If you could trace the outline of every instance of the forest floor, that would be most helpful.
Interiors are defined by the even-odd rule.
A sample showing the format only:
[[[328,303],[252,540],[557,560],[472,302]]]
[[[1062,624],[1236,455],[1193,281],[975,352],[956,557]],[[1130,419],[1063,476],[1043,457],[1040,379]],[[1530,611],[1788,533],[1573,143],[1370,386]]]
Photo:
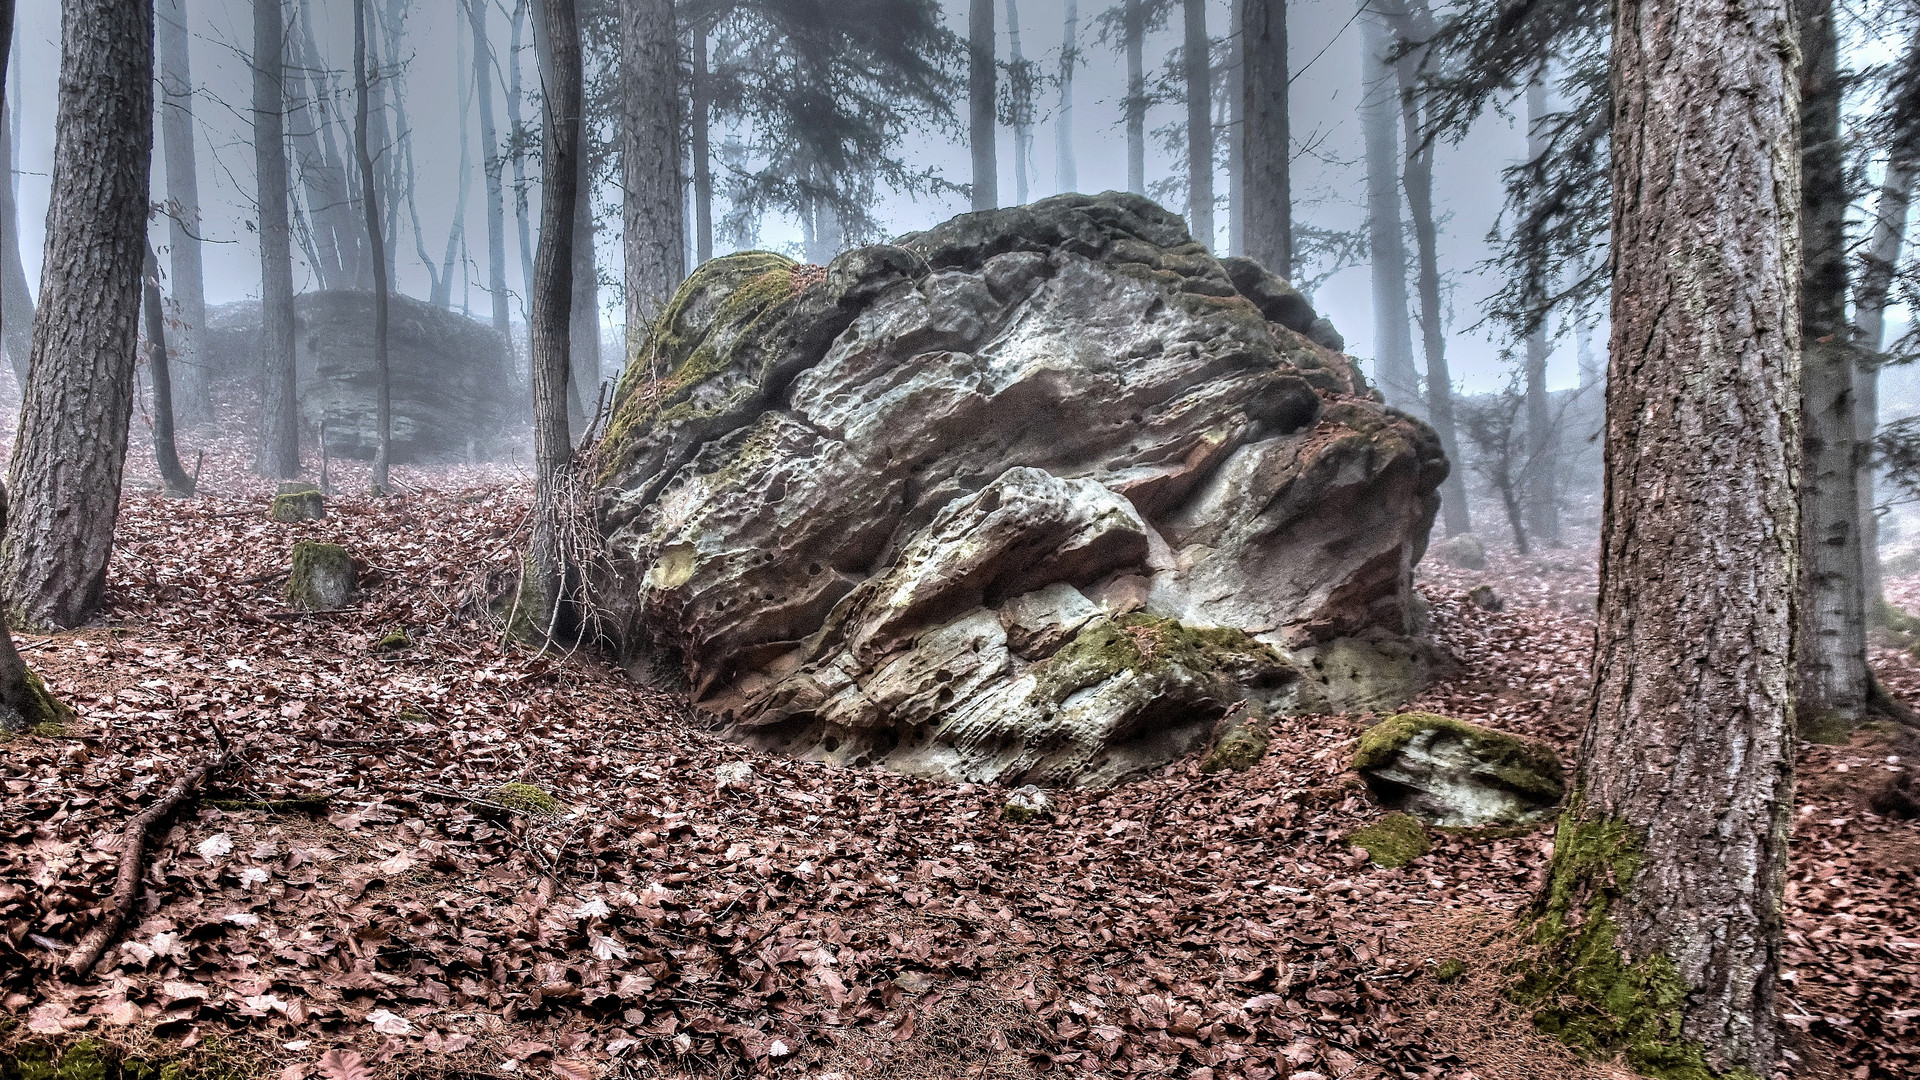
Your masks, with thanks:
[[[508,644],[465,599],[478,578],[512,569],[528,502],[525,475],[507,468],[399,469],[397,497],[336,496],[323,522],[270,524],[266,488],[234,447],[209,459],[203,497],[185,503],[134,490],[124,500],[105,625],[19,643],[79,717],[63,732],[23,736],[0,749],[0,1053],[87,1040],[146,1061],[176,1058],[238,1080],[368,1080],[380,1077],[1028,1077],[1040,1074],[1313,1080],[1393,1076],[1541,1080],[1631,1076],[1542,1038],[1502,996],[1516,915],[1541,883],[1552,831],[1485,843],[1438,837],[1431,853],[1397,870],[1374,868],[1342,840],[1380,814],[1346,764],[1368,717],[1296,717],[1278,721],[1271,753],[1250,771],[1204,776],[1188,761],[1114,790],[1060,792],[1055,820],[1014,826],[999,817],[1007,792],[756,756],[715,736],[672,695],[638,686],[587,650],[563,656]],[[1847,747],[1804,746],[1787,905],[1786,1076],[1887,1078],[1920,1076],[1920,824],[1873,814],[1871,795],[1920,756],[1900,735],[1869,730]],[[1590,556],[1497,557],[1488,572],[1422,568],[1436,638],[1459,665],[1415,705],[1577,748],[1594,584]],[[94,979],[60,981],[54,965],[95,924],[118,862],[114,837],[154,793],[215,751],[215,727],[240,750],[239,763],[154,841],[144,900]],[[351,611],[310,617],[286,609],[276,576],[301,537],[342,542],[368,567],[363,595]],[[1920,660],[1886,648],[1875,655],[1885,683],[1920,701]],[[1505,595],[1504,611],[1482,611],[1465,594],[1484,581]],[[555,797],[550,811],[527,805],[506,784],[532,785]],[[1893,597],[1920,609],[1920,577],[1893,581]],[[715,770],[738,761],[750,775],[722,783]]]

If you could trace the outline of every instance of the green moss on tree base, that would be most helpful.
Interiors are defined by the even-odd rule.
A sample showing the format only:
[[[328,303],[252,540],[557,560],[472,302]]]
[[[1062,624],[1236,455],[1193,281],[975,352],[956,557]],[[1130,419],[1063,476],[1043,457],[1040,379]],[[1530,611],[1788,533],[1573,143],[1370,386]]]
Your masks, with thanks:
[[[1352,847],[1364,849],[1375,864],[1383,868],[1397,868],[1427,853],[1431,845],[1422,823],[1406,814],[1395,812],[1387,815],[1378,821],[1348,835],[1345,841]]]
[[[1585,818],[1578,804],[1564,813],[1556,832],[1554,857],[1547,890],[1530,915],[1530,954],[1512,969],[1519,978],[1508,994],[1515,1003],[1534,1009],[1535,1026],[1597,1057],[1622,1054],[1638,1072],[1662,1080],[1755,1080],[1745,1069],[1716,1074],[1707,1064],[1702,1047],[1682,1038],[1683,1009],[1689,989],[1669,959],[1657,953],[1628,964],[1617,945],[1618,926],[1609,914],[1642,866],[1642,839],[1625,821]]]

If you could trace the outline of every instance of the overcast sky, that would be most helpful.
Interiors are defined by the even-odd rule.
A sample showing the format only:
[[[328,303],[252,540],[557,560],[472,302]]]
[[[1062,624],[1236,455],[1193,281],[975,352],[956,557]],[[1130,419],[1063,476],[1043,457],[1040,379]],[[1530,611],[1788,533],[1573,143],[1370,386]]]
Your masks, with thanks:
[[[251,4],[246,0],[187,0],[192,44],[208,297],[213,304],[259,294],[258,252],[247,224],[253,216],[253,158],[249,138]],[[1353,229],[1364,223],[1364,173],[1355,107],[1360,93],[1360,33],[1351,4],[1295,0],[1289,8],[1296,219],[1332,228]],[[1439,258],[1451,291],[1450,360],[1464,390],[1494,389],[1506,378],[1497,343],[1473,328],[1492,283],[1475,269],[1488,254],[1485,238],[1501,202],[1500,170],[1524,154],[1524,139],[1510,122],[1490,116],[1464,144],[1440,148],[1436,164],[1437,209],[1444,217]],[[403,62],[426,247],[438,257],[457,204],[462,59],[454,0],[412,0]],[[13,60],[22,119],[19,156],[22,246],[29,280],[37,283],[51,157],[59,44],[58,4],[49,0],[20,5]],[[1093,39],[1100,1],[1080,4],[1084,66],[1075,83],[1074,139],[1082,191],[1124,187],[1123,58]],[[1368,269],[1362,265],[1333,276],[1313,297],[1360,357],[1371,355],[1372,321]],[[1024,54],[1055,71],[1062,38],[1064,0],[1018,0]],[[344,70],[351,62],[351,4],[344,0],[306,0],[331,65]],[[955,198],[884,201],[881,218],[898,233],[922,229],[967,209]],[[1054,91],[1048,88],[1034,141],[1033,198],[1056,192]],[[955,183],[970,179],[967,148],[938,134],[910,145],[909,160],[938,167]],[[411,228],[402,224],[397,289],[425,297],[430,281],[415,252]],[[1177,9],[1172,24],[1147,42],[1148,68],[1159,68],[1182,38]],[[484,197],[477,182],[467,203],[468,246],[484,256]],[[1011,131],[1000,132],[1001,194],[1010,204],[1015,198]],[[1571,343],[1557,352],[1549,377],[1557,387],[1577,380]],[[1170,175],[1174,164],[1150,138],[1147,167],[1149,185]],[[603,275],[619,272],[618,235],[607,231],[598,246]],[[764,247],[799,239],[793,224],[769,221],[760,239]],[[1209,0],[1209,30],[1219,37],[1228,22],[1228,0]],[[495,6],[491,38],[504,63],[508,37],[505,13]],[[1184,106],[1160,106],[1149,113],[1149,130],[1182,118]],[[486,309],[484,264],[470,270],[474,310]],[[965,32],[965,2],[945,0],[955,32]],[[1004,0],[998,7],[1001,56],[1009,55]],[[509,275],[517,289],[519,258],[509,227]],[[530,51],[522,58],[529,87],[538,85]],[[297,287],[314,286],[303,266],[296,266]],[[618,297],[607,289],[602,298],[612,309]],[[164,190],[155,154],[156,191]],[[1218,215],[1223,242],[1227,215]]]

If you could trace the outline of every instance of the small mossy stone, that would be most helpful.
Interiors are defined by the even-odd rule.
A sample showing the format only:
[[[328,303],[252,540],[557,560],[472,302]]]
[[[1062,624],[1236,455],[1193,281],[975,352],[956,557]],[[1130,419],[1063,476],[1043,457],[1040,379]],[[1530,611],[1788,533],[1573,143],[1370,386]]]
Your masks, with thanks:
[[[325,515],[324,497],[317,490],[306,492],[298,492],[276,495],[271,503],[270,518],[273,522],[287,523],[323,519]]]
[[[1264,717],[1236,718],[1229,723],[1201,764],[1201,772],[1209,774],[1224,771],[1246,771],[1265,756],[1270,742],[1270,726]]]
[[[1452,982],[1463,976],[1467,970],[1466,962],[1456,958],[1448,958],[1439,962],[1434,971],[1434,978],[1440,982]]]
[[[562,805],[557,798],[543,789],[531,784],[515,782],[496,787],[488,796],[489,801],[515,812],[533,816],[547,816],[557,813]]]
[[[340,545],[311,541],[300,541],[293,546],[289,576],[284,595],[290,606],[305,611],[329,611],[346,607],[354,597],[358,586],[358,569],[350,553]]]
[[[1478,537],[1470,533],[1463,533],[1432,543],[1427,550],[1428,557],[1457,568],[1478,571],[1487,567],[1487,553],[1484,545]]]
[[[1487,584],[1480,584],[1469,590],[1468,597],[1471,603],[1483,610],[1496,613],[1504,610],[1506,605],[1505,599],[1494,586]]]
[[[1527,825],[1547,819],[1565,796],[1565,769],[1557,753],[1546,744],[1436,714],[1404,713],[1388,718],[1362,735],[1352,763],[1381,803],[1434,825],[1468,827]]]
[[[376,641],[373,646],[376,651],[386,652],[403,650],[411,646],[412,642],[405,628],[398,628],[389,632]]]
[[[1033,785],[1028,785],[1017,789],[1010,795],[1002,809],[1002,818],[1011,824],[1028,824],[1040,821],[1051,820],[1054,815],[1054,803],[1052,798],[1045,790]]]
[[[1409,815],[1396,812],[1389,814],[1372,824],[1349,834],[1345,839],[1350,846],[1365,850],[1373,863],[1383,868],[1397,868],[1427,853],[1432,844],[1420,822]]]

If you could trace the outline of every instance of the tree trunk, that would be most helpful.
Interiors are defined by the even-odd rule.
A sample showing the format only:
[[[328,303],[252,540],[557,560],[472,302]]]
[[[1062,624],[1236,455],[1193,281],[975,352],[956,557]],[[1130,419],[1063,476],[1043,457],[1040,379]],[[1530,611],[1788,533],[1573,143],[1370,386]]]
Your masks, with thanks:
[[[186,0],[163,0],[156,13],[156,39],[162,99],[161,126],[164,145],[165,190],[169,209],[169,238],[173,301],[180,326],[175,338],[180,356],[174,370],[180,417],[194,422],[210,416],[205,358],[206,307],[200,236],[200,215]]]
[[[1056,185],[1060,192],[1072,192],[1078,189],[1077,166],[1073,143],[1073,86],[1074,74],[1079,62],[1077,0],[1066,0],[1059,68],[1059,95],[1055,120]]]
[[[630,0],[622,5],[622,137],[624,293],[626,322],[626,357],[635,355],[658,314],[685,276],[686,238],[681,166],[678,37],[673,0]]]
[[[710,138],[711,91],[708,53],[710,36],[703,25],[695,28],[691,36],[693,64],[690,125],[696,236],[696,262],[701,265],[712,259],[714,238],[713,217],[713,185]]]
[[[1642,1069],[1693,1064],[1772,1075],[1776,1042],[1775,996],[1792,785],[1798,511],[1799,221],[1797,94],[1786,1],[1622,0],[1613,7],[1612,297],[1599,603],[1590,705],[1576,796],[1560,822],[1548,886],[1536,908],[1535,957],[1521,995],[1565,1010],[1551,995],[1591,995],[1559,1016]]]
[[[1228,223],[1227,254],[1240,257],[1246,253],[1245,204],[1245,156],[1244,119],[1245,70],[1244,0],[1231,0],[1229,19],[1229,56],[1226,89],[1228,160]]]
[[[54,170],[38,308],[31,343],[31,363],[7,485],[13,499],[0,556],[8,612],[17,626],[74,627],[100,610],[118,509],[132,400],[152,147],[154,14],[151,0],[64,0]]]
[[[284,27],[282,0],[253,0],[254,27],[253,86],[254,151],[258,183],[258,236],[262,273],[262,325],[258,348],[262,378],[262,406],[257,469],[264,477],[287,478],[297,476],[300,462],[295,372],[295,326],[288,182],[289,174],[284,129],[283,59]]]
[[[1407,260],[1400,204],[1397,122],[1399,118],[1393,72],[1386,59],[1393,44],[1380,3],[1363,0],[1361,14],[1364,84],[1360,113],[1365,149],[1371,276],[1375,330],[1376,379],[1388,403],[1414,413],[1423,413],[1418,373],[1414,367],[1406,281]]]
[[[540,0],[541,24],[535,29],[541,40],[543,129],[541,229],[532,294],[530,331],[534,395],[536,498],[532,544],[521,592],[522,603],[535,599],[543,627],[554,624],[566,568],[559,541],[563,483],[572,458],[568,419],[573,258],[582,95],[581,47],[573,0]]]
[[[969,0],[969,134],[972,163],[972,209],[977,210],[990,209],[998,206],[995,97],[996,89],[996,50],[993,0]]]
[[[1451,467],[1441,489],[1443,526],[1448,537],[1472,530],[1464,480],[1465,462],[1459,450],[1450,371],[1445,349],[1444,311],[1437,260],[1437,232],[1433,211],[1433,146],[1423,139],[1417,77],[1422,55],[1411,51],[1396,64],[1397,83],[1400,91],[1406,156],[1403,183],[1416,242],[1417,288],[1426,370],[1427,412]],[[1405,41],[1426,41],[1435,32],[1427,0],[1416,0],[1400,7],[1394,22],[1395,35]]]
[[[1192,235],[1210,251],[1215,250],[1213,165],[1212,86],[1210,43],[1206,23],[1206,0],[1184,0],[1184,78],[1187,101],[1187,139],[1189,195],[1188,222]]]
[[[354,139],[373,281],[375,390],[376,398],[376,447],[370,486],[375,494],[385,494],[388,490],[391,443],[391,384],[388,347],[389,327],[388,261],[380,211],[381,204],[369,142],[369,102],[368,41],[366,0],[354,0],[354,69],[356,105]]]
[[[1123,46],[1126,56],[1127,91],[1123,104],[1126,139],[1128,192],[1145,195],[1145,131],[1144,124],[1147,102],[1143,53],[1146,16],[1143,0],[1123,0]]]
[[[18,230],[19,219],[13,165],[13,124],[11,114],[0,109],[0,348],[4,350],[20,391],[24,395],[28,373],[34,312],[34,302],[24,270]]]
[[[471,184],[471,140],[469,134],[473,95],[485,91],[487,83],[475,83],[471,77],[473,71],[466,63],[470,49],[466,38],[456,35],[457,54],[461,63],[455,67],[455,92],[459,99],[459,146],[458,193],[452,222],[449,227],[439,279],[442,294],[441,301],[448,309],[452,309],[452,280],[456,263],[466,249],[465,224]],[[413,190],[409,185],[409,206],[413,206]],[[462,311],[467,307],[463,289]],[[462,276],[465,281],[465,269],[462,263]]]
[[[577,447],[587,438],[593,421],[601,379],[601,333],[596,241],[597,229],[593,214],[593,174],[583,133],[577,158],[575,230],[571,251],[574,262],[572,280],[574,295],[571,310],[570,350],[572,365],[572,443]]]
[[[1887,611],[1878,548],[1878,510],[1871,450],[1878,424],[1877,382],[1884,344],[1884,317],[1904,237],[1916,176],[1920,176],[1920,32],[1914,33],[1893,84],[1897,89],[1890,111],[1891,128],[1886,168],[1855,298],[1855,437],[1868,451],[1857,474],[1864,592],[1869,622],[1880,623]]]
[[[522,294],[528,306],[524,309],[530,321],[530,297],[534,287],[535,265],[535,243],[532,237],[530,218],[529,180],[526,169],[527,157],[527,138],[521,110],[524,98],[520,57],[523,31],[530,22],[530,0],[516,0],[512,23],[507,104],[515,187],[515,207],[518,247],[522,272]],[[504,283],[499,294],[505,296]],[[496,327],[501,316],[496,312]]]
[[[313,244],[319,260],[313,268],[322,288],[353,288],[358,283],[362,260],[360,233],[362,229],[356,217],[357,199],[348,186],[348,163],[335,140],[331,106],[333,98],[331,82],[313,37],[309,5],[303,0],[300,9],[300,35],[294,39],[297,63],[308,73],[301,94],[306,123],[293,134],[301,179],[310,213]]]
[[[1818,735],[1820,728],[1851,727],[1864,717],[1869,693],[1857,474],[1864,461],[1854,437],[1854,350],[1847,312],[1846,186],[1837,31],[1832,0],[1793,0],[1801,51],[1801,243],[1804,262],[1801,283],[1802,398],[1801,575],[1797,717],[1802,732]]]
[[[152,433],[158,470],[161,475],[166,495],[186,499],[194,494],[195,481],[186,473],[179,459],[175,437],[171,368],[166,336],[164,306],[159,284],[159,266],[157,257],[149,244],[147,249],[143,272],[144,316],[148,347],[149,370],[153,389]]]
[[[484,0],[464,0],[472,40],[473,74],[478,110],[487,196],[488,283],[493,328],[511,343],[511,324],[506,269],[503,175],[504,162],[495,122],[493,96],[493,58],[487,28],[487,5]],[[515,55],[510,58],[517,79],[517,39]],[[513,122],[517,131],[518,121],[516,104]]]
[[[1244,242],[1246,255],[1282,277],[1293,278],[1290,175],[1289,74],[1285,0],[1241,0],[1241,23],[1243,99],[1242,126],[1236,136],[1244,152]]]
[[[1525,503],[1529,533],[1550,547],[1559,545],[1557,439],[1547,383],[1547,365],[1550,354],[1544,310],[1536,327],[1527,335],[1524,365],[1526,405],[1527,458],[1523,473],[1526,482]],[[1546,136],[1546,87],[1538,76],[1527,87],[1529,159],[1536,161],[1548,151]],[[1536,264],[1530,270],[1526,291],[1531,308],[1544,309],[1546,297],[1546,268]]]
[[[1029,167],[1032,155],[1033,82],[1026,66],[1022,46],[1017,0],[1006,0],[1011,65],[1010,86],[1012,94],[1014,141],[1014,164],[1016,183],[1016,205],[1026,205],[1029,201]]]

